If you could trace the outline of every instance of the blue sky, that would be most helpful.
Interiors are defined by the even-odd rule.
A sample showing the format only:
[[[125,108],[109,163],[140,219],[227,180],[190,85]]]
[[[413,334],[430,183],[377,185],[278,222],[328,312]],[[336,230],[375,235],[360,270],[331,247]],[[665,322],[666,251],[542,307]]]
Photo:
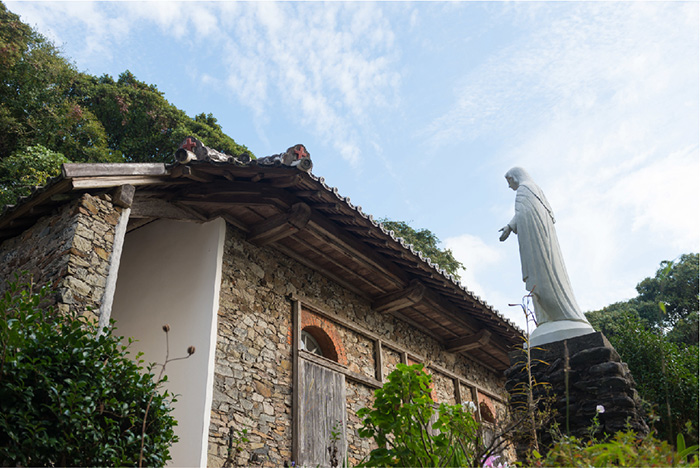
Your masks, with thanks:
[[[116,76],[128,68],[138,79],[158,86],[168,100],[191,115],[213,112],[225,132],[260,156],[278,153],[299,142],[311,152],[315,173],[371,215],[409,221],[413,227],[433,230],[468,268],[462,274],[463,284],[523,327],[521,312],[507,304],[520,302],[524,293],[515,236],[500,244],[497,231],[512,218],[514,197],[502,175],[515,165],[526,168],[546,193],[555,213],[559,238],[578,302],[587,311],[635,296],[635,283],[654,273],[660,262],[700,248],[699,23],[697,2],[244,2],[7,2],[7,7],[56,43],[81,71]]]

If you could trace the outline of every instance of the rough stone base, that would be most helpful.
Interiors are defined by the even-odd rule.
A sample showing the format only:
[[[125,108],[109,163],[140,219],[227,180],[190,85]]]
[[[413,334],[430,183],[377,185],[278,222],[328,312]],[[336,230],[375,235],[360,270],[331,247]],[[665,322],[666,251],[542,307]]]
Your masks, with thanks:
[[[606,410],[597,416],[600,427],[597,436],[610,435],[629,426],[638,433],[646,434],[649,430],[644,421],[634,380],[626,364],[620,361],[619,355],[603,334],[596,332],[534,347],[531,352],[532,372],[535,382],[548,382],[551,386],[536,386],[535,397],[548,397],[561,431],[566,432],[567,395],[566,386],[566,353],[569,357],[568,384],[569,429],[571,435],[583,437],[588,436],[598,404]],[[511,366],[505,373],[507,380],[506,387],[514,404],[522,402],[525,397],[516,393],[519,383],[526,382],[527,374],[525,369],[526,355],[524,349],[509,353]],[[543,430],[539,441],[547,445],[552,441],[549,431]]]

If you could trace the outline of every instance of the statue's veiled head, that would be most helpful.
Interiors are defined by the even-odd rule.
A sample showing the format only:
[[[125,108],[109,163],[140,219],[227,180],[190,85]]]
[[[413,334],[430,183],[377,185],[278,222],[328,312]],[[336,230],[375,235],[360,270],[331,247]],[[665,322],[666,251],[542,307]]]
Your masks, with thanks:
[[[513,167],[504,175],[508,183],[509,187],[513,190],[517,190],[518,187],[526,181],[531,181],[531,178],[527,172],[523,168],[519,167]]]

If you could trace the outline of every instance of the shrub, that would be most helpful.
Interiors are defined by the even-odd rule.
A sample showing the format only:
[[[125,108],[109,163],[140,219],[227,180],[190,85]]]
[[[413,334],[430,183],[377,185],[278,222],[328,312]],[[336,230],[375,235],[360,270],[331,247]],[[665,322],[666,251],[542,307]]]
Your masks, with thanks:
[[[159,393],[150,368],[144,369],[141,360],[134,362],[129,358],[127,345],[121,344],[121,337],[115,336],[111,328],[104,328],[100,334],[97,326],[74,314],[60,315],[41,305],[48,292],[45,288],[34,294],[29,286],[18,287],[14,282],[0,299],[0,466],[114,466],[135,465],[139,463],[144,418],[147,412],[142,464],[149,466],[162,466],[170,459],[169,448],[176,439],[173,429],[177,422],[172,418],[169,395]]]
[[[650,434],[641,439],[636,432],[630,430],[617,432],[613,437],[606,441],[592,440],[584,443],[580,438],[561,436],[544,458],[536,452],[526,466],[545,467],[555,466],[576,467],[603,467],[616,466],[627,467],[698,466],[698,445],[686,448],[683,436],[679,435],[677,442],[678,450],[665,441],[660,441]]]
[[[389,374],[383,387],[375,391],[375,401],[372,408],[362,408],[357,415],[363,419],[363,427],[359,429],[359,436],[366,438],[373,438],[379,448],[372,450],[362,466],[477,466],[481,460],[486,460],[494,452],[495,446],[484,447],[479,425],[473,416],[476,406],[472,404],[458,405],[441,404],[436,410],[430,392],[431,376],[425,373],[421,364],[408,365],[398,364],[396,369]]]

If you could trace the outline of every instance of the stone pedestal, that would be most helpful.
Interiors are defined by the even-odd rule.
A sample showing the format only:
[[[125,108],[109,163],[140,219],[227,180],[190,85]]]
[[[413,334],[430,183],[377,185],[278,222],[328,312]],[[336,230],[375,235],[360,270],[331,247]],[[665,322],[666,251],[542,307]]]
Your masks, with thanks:
[[[536,382],[545,382],[551,385],[537,386],[534,392],[535,397],[548,397],[562,433],[566,433],[567,396],[565,376],[568,372],[568,392],[569,430],[571,435],[582,437],[588,435],[598,405],[602,405],[605,411],[597,416],[600,427],[597,435],[612,434],[627,427],[628,423],[635,432],[646,434],[649,430],[644,421],[634,380],[626,364],[620,361],[619,355],[602,333],[595,332],[585,335],[532,347],[531,353],[532,373]],[[514,388],[527,380],[525,349],[509,353],[511,366],[505,373],[507,380],[506,386],[513,402],[523,401],[523,396],[515,394]],[[540,440],[546,445],[552,441],[548,431],[542,431]],[[565,365],[567,349],[568,353],[569,371]]]
[[[570,339],[579,336],[595,333],[595,331],[589,323],[580,321],[568,320],[557,320],[559,321],[546,322],[541,324],[530,334],[529,339],[530,346],[540,346],[544,344],[556,342]]]

